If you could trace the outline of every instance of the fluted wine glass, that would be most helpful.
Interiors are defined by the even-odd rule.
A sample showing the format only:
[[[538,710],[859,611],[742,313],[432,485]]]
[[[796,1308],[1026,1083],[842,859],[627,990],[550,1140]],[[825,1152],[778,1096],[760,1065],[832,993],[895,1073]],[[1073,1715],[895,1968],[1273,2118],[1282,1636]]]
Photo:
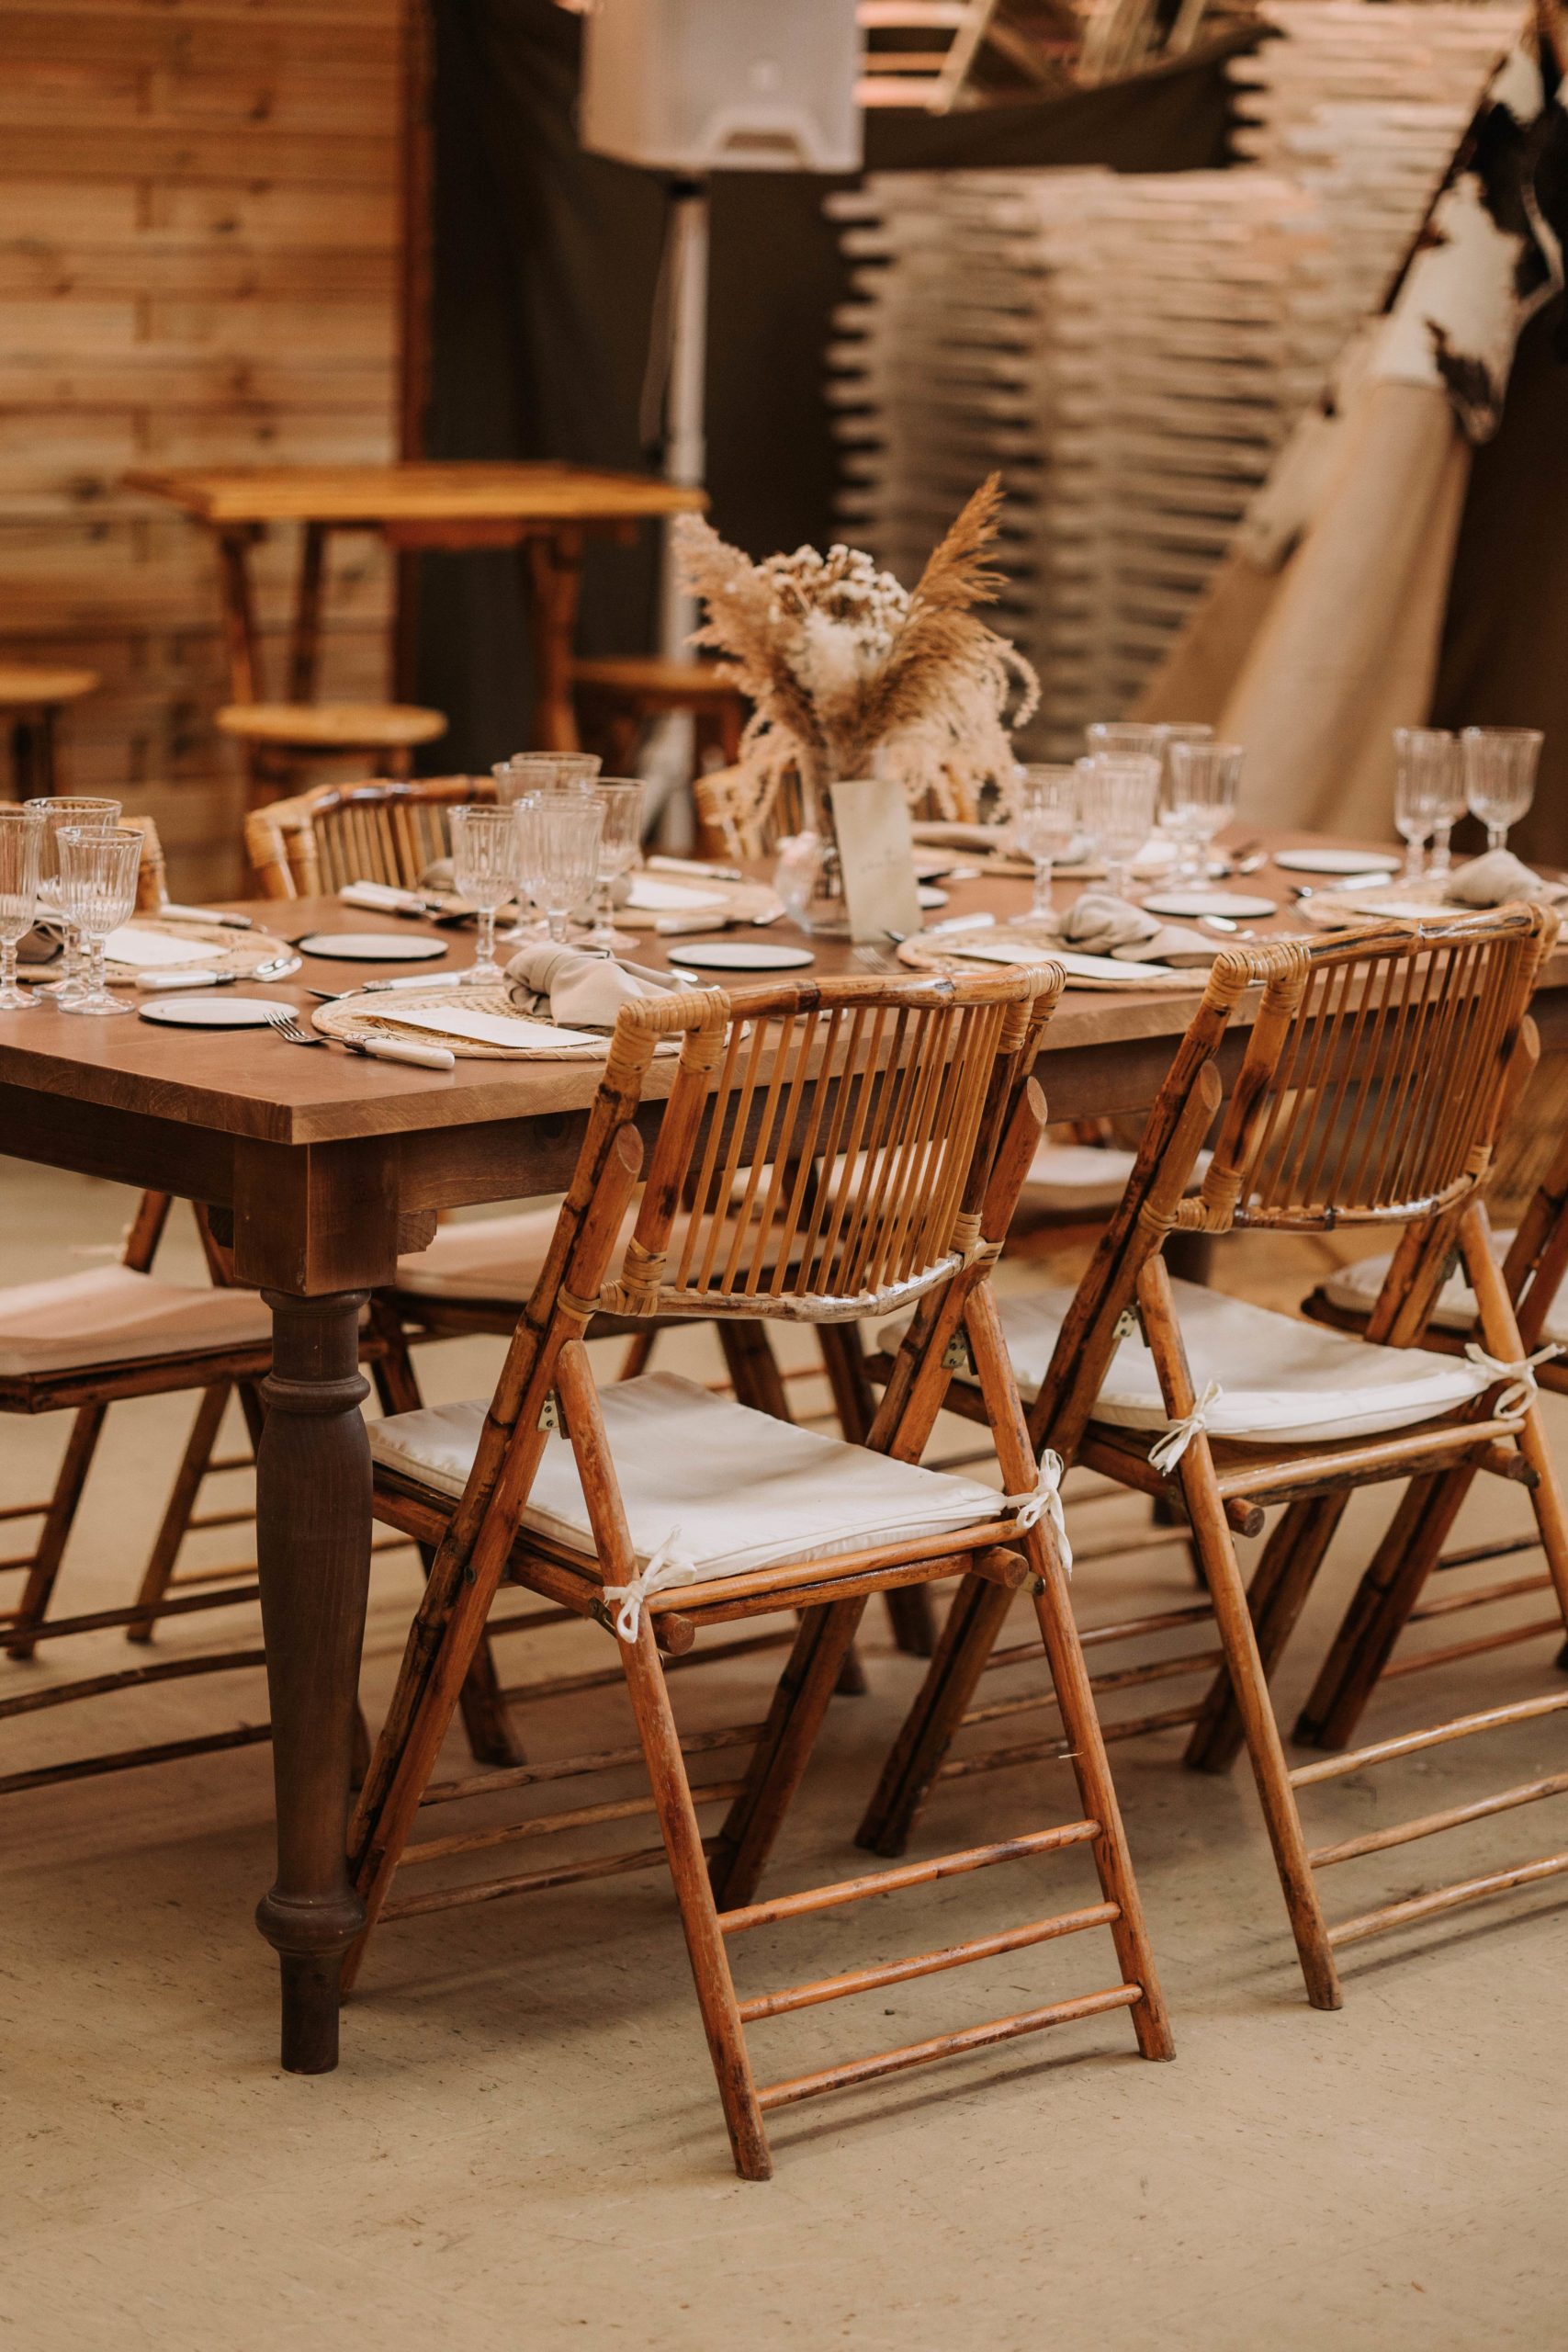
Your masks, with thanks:
[[[0,804],[0,1013],[36,1010],[39,1001],[33,992],[17,985],[17,959],[19,942],[32,926],[35,915],[40,861],[45,829],[42,819],[28,808]]]
[[[128,827],[103,831],[62,826],[55,838],[62,898],[85,950],[86,966],[82,990],[62,1005],[73,1014],[108,1017],[130,1014],[135,1007],[112,994],[105,980],[105,943],[109,935],[126,922],[134,909],[143,834]]]
[[[1127,898],[1133,863],[1147,842],[1154,825],[1161,768],[1160,759],[1153,755],[1116,756],[1102,753],[1078,763],[1084,828],[1093,836],[1105,865],[1107,888],[1111,896]]]
[[[543,790],[590,790],[598,778],[602,764],[598,754],[542,752],[519,752],[491,767],[499,804],[513,806],[527,793]]]
[[[513,812],[519,836],[517,854],[519,869],[527,878],[530,893],[545,916],[550,940],[564,942],[570,914],[589,898],[596,882],[604,814],[598,797],[588,793],[545,791],[527,796]]]
[[[454,888],[477,910],[479,937],[475,962],[468,977],[471,985],[500,981],[502,974],[494,953],[497,912],[516,890],[516,839],[513,809],[483,802],[455,805],[450,812]]]
[[[640,846],[645,788],[640,780],[600,777],[593,786],[593,796],[603,812],[598,864],[598,891],[594,922],[583,944],[588,946],[613,952],[636,945],[635,937],[615,929],[613,887],[615,880],[630,870]]]
[[[1010,834],[1014,844],[1033,864],[1034,882],[1031,920],[1046,921],[1053,915],[1052,885],[1054,865],[1070,850],[1078,828],[1079,782],[1076,769],[1069,765],[1026,763],[1017,768],[1011,794]]]
[[[84,958],[75,926],[59,891],[58,834],[65,827],[99,831],[118,827],[121,814],[121,802],[100,796],[54,796],[31,799],[25,804],[45,825],[40,868],[40,902],[61,922],[65,944],[62,978],[44,984],[41,991],[61,1007],[69,1007],[85,992]]]
[[[1461,738],[1468,808],[1487,827],[1489,851],[1505,848],[1509,826],[1528,812],[1533,799],[1537,767],[1543,739],[1541,732],[1532,729],[1466,728]]]
[[[1173,739],[1167,746],[1168,778],[1164,811],[1165,827],[1177,836],[1183,876],[1200,885],[1207,882],[1214,839],[1235,815],[1244,756],[1241,746],[1215,741],[1209,735]]]

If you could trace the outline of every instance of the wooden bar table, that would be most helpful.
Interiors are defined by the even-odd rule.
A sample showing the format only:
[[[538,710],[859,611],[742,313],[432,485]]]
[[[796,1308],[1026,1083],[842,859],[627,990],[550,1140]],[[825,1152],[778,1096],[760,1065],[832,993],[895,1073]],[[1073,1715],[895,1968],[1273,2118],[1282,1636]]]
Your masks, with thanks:
[[[704,492],[655,476],[544,462],[403,461],[378,465],[200,468],[134,471],[124,477],[126,487],[168,501],[211,532],[216,541],[231,702],[247,705],[264,698],[250,561],[252,547],[274,526],[299,526],[301,537],[287,699],[308,704],[315,695],[327,542],[333,531],[377,532],[402,557],[433,550],[521,548],[526,555],[538,701],[536,730],[541,749],[568,751],[578,747],[570,675],[585,539],[593,533],[626,537],[646,521],[705,506]],[[396,629],[396,693],[410,691],[411,650],[405,608]],[[408,604],[400,565],[400,607]]]
[[[357,1360],[357,1319],[367,1291],[391,1279],[399,1252],[428,1245],[440,1210],[564,1189],[575,1162],[598,1066],[461,1061],[447,1074],[296,1047],[264,1031],[188,1032],[131,1020],[100,1023],[49,1010],[0,1017],[0,1149],[17,1157],[208,1203],[232,1238],[238,1276],[264,1290],[273,1317],[275,1355],[257,1471],[257,1541],[274,1731],[278,1873],[256,1917],[281,1960],[284,2066],[322,2072],[337,2063],[340,1962],[362,1919],[344,1863],[352,1742],[369,1567],[371,1479]],[[1201,984],[1186,990],[1068,993],[1049,1026],[1040,1072],[1055,1120],[1137,1109],[1152,1101]],[[388,920],[322,899],[251,907],[256,921],[296,936],[321,927],[386,929]],[[309,987],[346,988],[376,975],[376,967],[308,959],[299,973],[265,991],[310,1016]],[[1002,878],[954,885],[951,910],[1023,914],[1030,886]],[[1555,955],[1535,1010],[1547,1044],[1568,1046],[1568,956]],[[847,944],[817,943],[817,972],[865,971]],[[678,964],[682,942],[647,940],[640,959]],[[1290,906],[1287,876],[1266,870],[1249,885]],[[448,968],[472,960],[468,934],[450,934]],[[665,1065],[654,1063],[649,1092],[669,1082]]]

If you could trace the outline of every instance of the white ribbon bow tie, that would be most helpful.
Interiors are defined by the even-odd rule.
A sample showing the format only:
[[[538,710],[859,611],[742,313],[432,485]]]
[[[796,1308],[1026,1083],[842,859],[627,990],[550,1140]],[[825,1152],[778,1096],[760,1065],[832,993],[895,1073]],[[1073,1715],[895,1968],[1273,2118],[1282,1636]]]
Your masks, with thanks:
[[[615,1621],[615,1633],[628,1645],[638,1638],[644,1600],[658,1589],[695,1582],[698,1570],[689,1556],[678,1549],[682,1530],[673,1526],[645,1565],[626,1585],[604,1587],[603,1597],[606,1604],[620,1603]]]
[[[1151,1447],[1147,1457],[1151,1464],[1163,1476],[1171,1476],[1194,1437],[1206,1429],[1208,1410],[1220,1399],[1224,1392],[1220,1382],[1210,1380],[1188,1415],[1169,1424],[1166,1433]]]
[[[1496,1377],[1510,1384],[1497,1399],[1496,1412],[1500,1419],[1524,1415],[1537,1393],[1536,1366],[1564,1352],[1562,1343],[1546,1343],[1529,1356],[1514,1361],[1500,1360],[1488,1353],[1478,1342],[1468,1342],[1465,1351],[1467,1358]]]
[[[1065,1466],[1059,1454],[1048,1448],[1040,1458],[1036,1486],[1027,1493],[1002,1497],[1003,1505],[1016,1511],[1015,1524],[1021,1532],[1035,1527],[1043,1517],[1050,1519],[1064,1574],[1071,1577],[1073,1559],[1060,1489]]]

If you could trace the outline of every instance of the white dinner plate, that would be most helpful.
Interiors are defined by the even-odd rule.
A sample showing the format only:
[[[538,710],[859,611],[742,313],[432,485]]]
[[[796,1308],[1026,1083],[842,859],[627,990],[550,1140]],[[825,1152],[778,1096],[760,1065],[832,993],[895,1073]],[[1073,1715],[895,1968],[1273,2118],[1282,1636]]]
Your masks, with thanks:
[[[322,933],[305,935],[294,943],[302,954],[336,960],[402,963],[434,961],[446,956],[447,949],[446,942],[415,933],[375,933],[363,931],[340,933]]]
[[[1175,889],[1145,895],[1143,903],[1146,912],[1175,917],[1221,916],[1238,920],[1270,916],[1277,911],[1277,902],[1268,898],[1222,890]]]
[[[1273,854],[1272,864],[1285,871],[1310,875],[1350,876],[1365,882],[1375,873],[1391,873],[1401,863],[1399,853],[1311,847],[1279,851]]]
[[[933,886],[921,884],[918,886],[918,903],[922,910],[937,910],[949,904],[949,893]]]
[[[815,960],[814,953],[805,948],[763,943],[716,942],[695,944],[682,944],[678,952],[681,967],[705,970],[726,971],[769,971],[796,969],[810,966]]]
[[[158,1024],[180,1027],[233,1029],[268,1027],[292,1008],[280,1001],[224,995],[164,996],[136,1007],[140,1019]]]

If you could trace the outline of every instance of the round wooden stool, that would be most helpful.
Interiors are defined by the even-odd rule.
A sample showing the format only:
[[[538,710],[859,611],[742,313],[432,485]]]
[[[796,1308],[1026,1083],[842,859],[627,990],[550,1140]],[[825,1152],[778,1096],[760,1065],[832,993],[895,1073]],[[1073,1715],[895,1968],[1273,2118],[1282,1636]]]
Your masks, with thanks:
[[[719,664],[652,654],[573,660],[570,674],[590,734],[596,718],[613,772],[629,774],[641,731],[649,719],[669,712],[690,712],[697,721],[698,746],[716,748],[725,766],[737,762],[747,706],[741,692],[722,674]]]
[[[409,705],[257,703],[227,706],[216,714],[219,730],[245,745],[253,805],[295,785],[299,766],[312,758],[353,757],[364,762],[371,774],[404,781],[411,775],[413,749],[447,732],[447,717],[435,709]]]
[[[18,801],[52,794],[56,790],[55,732],[57,714],[62,707],[93,692],[100,684],[98,674],[90,670],[0,664],[0,721],[9,736],[12,791]]]

